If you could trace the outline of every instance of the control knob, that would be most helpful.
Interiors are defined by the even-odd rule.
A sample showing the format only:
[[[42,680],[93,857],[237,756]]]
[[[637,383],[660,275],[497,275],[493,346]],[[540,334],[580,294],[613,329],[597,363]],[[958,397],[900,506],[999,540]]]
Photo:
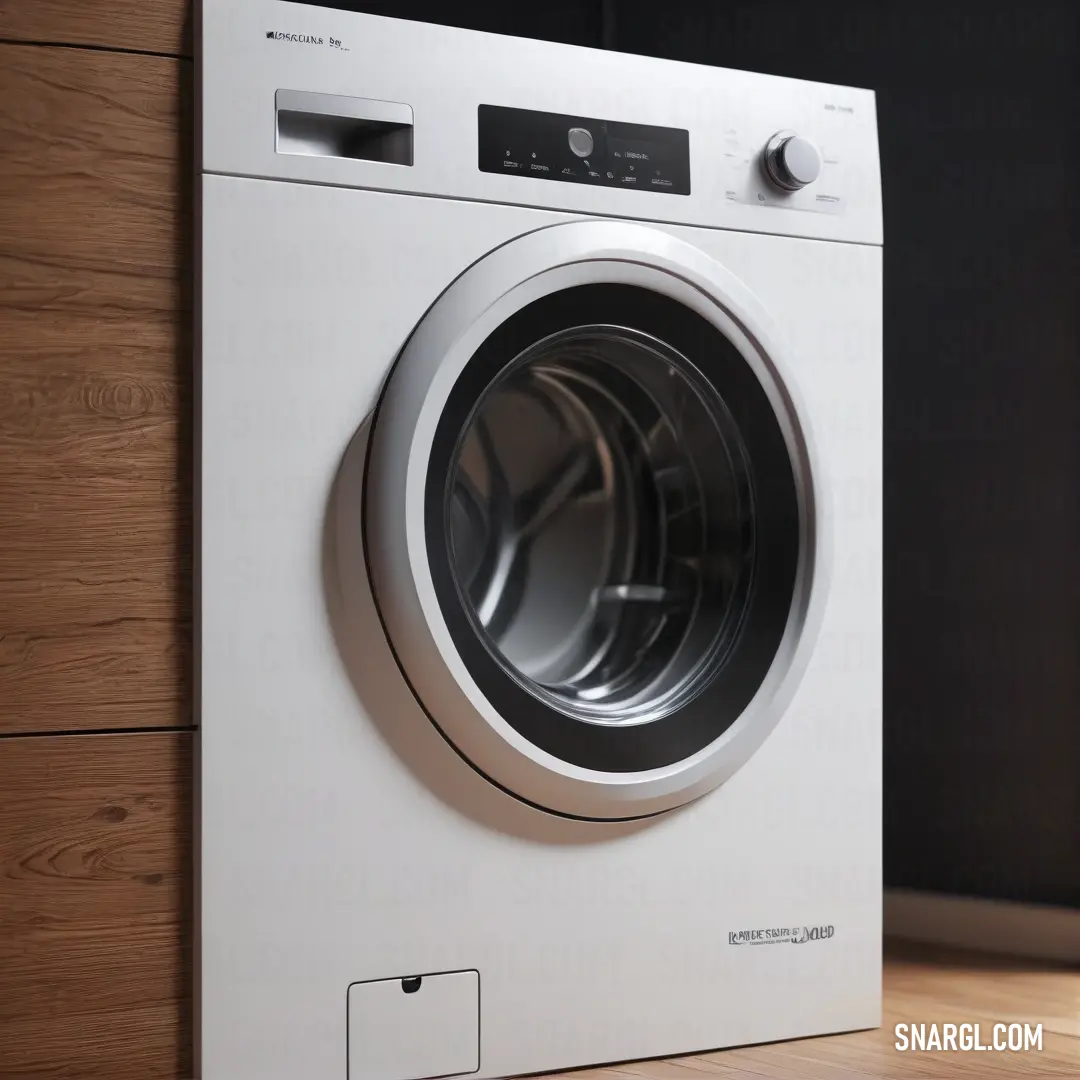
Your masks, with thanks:
[[[594,141],[592,134],[587,128],[575,127],[568,131],[568,142],[571,150],[578,158],[587,158],[593,153]]]
[[[765,148],[763,155],[764,170],[769,180],[780,189],[790,192],[798,191],[815,181],[820,174],[822,162],[820,153],[813,143],[791,131],[781,131],[772,136]]]

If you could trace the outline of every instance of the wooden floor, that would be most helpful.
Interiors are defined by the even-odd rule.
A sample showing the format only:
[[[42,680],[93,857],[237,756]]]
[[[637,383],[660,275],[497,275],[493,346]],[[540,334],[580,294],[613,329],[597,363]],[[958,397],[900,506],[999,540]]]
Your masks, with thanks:
[[[879,1030],[760,1046],[667,1060],[631,1063],[561,1074],[574,1080],[690,1080],[696,1074],[752,1080],[859,1080],[864,1077],[897,1080],[956,1080],[1009,1077],[1080,1079],[1080,971],[1027,962],[890,942],[886,948],[883,1026]],[[894,1048],[896,1023],[935,1023],[980,1023],[980,1042],[991,1043],[995,1022],[1041,1024],[1044,1033],[1042,1052],[899,1052]]]

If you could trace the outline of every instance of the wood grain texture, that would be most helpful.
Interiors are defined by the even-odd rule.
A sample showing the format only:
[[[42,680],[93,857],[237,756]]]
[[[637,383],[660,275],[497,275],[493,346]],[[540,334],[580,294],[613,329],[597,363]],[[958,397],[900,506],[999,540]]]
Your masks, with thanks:
[[[179,731],[146,734],[0,739],[0,1076],[7,1080],[98,1080],[174,1080],[191,1074],[191,804],[192,734]]]
[[[732,1050],[713,1054],[620,1065],[560,1074],[577,1080],[689,1080],[696,1074],[738,1080],[992,1080],[999,1078],[1071,1078],[1080,1077],[1080,972],[1041,964],[888,941],[885,954],[883,1026],[878,1030]],[[899,1052],[894,1048],[896,1023],[980,1023],[980,1042],[991,1042],[994,1022],[1043,1024],[1042,1052]]]
[[[191,18],[191,0],[0,0],[0,39],[70,45],[91,45],[117,49],[130,49],[190,57],[192,49]]]
[[[0,46],[0,703],[0,732],[181,725],[190,722],[191,413],[190,249],[190,64],[171,59],[23,46]]]

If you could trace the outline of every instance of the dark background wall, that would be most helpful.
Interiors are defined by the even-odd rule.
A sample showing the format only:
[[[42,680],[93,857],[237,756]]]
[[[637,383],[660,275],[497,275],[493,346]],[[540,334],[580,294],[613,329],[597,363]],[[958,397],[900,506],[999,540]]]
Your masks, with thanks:
[[[885,864],[887,885],[1080,907],[1080,359],[1076,324],[1078,231],[1076,186],[1080,181],[1077,14],[1073,3],[1029,0],[883,5],[863,0],[726,0],[719,2],[624,0],[513,5],[475,0],[448,8],[419,2],[335,4],[344,7],[700,63],[873,88],[877,91],[885,206],[885,508]]]

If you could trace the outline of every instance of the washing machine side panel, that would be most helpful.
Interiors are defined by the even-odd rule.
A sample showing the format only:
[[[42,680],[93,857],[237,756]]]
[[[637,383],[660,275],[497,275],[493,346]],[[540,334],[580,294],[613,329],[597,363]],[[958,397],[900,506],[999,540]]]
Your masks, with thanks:
[[[359,484],[362,456],[341,460],[405,336],[440,291],[467,263],[516,234],[561,219],[545,212],[206,176],[203,197],[200,719],[202,726],[200,1015],[203,1080],[345,1076],[346,992],[351,982],[477,969],[482,999],[480,1079],[869,1026],[878,1023],[880,984],[880,252],[868,248],[699,231],[681,231],[744,280],[787,334],[834,504],[832,584],[817,647],[791,707],[758,752],[722,787],[696,803],[649,823],[577,823],[540,814],[483,781],[438,735],[404,684],[369,601],[343,612],[337,579],[342,559],[354,566],[363,553],[333,551],[332,484]],[[833,926],[829,938],[763,947],[728,943],[740,930]]]

